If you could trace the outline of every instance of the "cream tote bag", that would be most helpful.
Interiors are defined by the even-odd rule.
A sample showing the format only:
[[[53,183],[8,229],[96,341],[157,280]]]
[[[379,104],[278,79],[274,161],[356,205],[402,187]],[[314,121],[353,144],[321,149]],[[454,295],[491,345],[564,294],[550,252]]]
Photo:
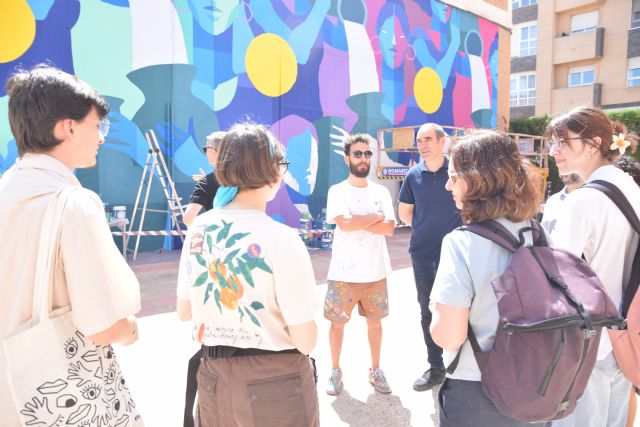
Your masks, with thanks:
[[[16,333],[2,340],[2,346],[7,362],[7,375],[13,399],[23,426],[66,426],[131,427],[143,426],[111,346],[96,345],[74,327],[69,306],[50,312],[54,265],[60,233],[61,220],[68,196],[75,187],[68,187],[54,195],[46,211],[43,222],[36,269],[32,315],[32,319]]]

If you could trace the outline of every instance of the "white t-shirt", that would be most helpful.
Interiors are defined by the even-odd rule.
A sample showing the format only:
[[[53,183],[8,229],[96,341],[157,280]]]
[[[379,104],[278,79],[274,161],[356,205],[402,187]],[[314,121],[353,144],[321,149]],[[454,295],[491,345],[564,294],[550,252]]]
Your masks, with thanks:
[[[546,229],[548,233],[552,232],[556,224],[558,216],[562,208],[562,203],[566,198],[569,194],[566,186],[562,190],[554,194],[549,197],[544,205],[544,209],[543,216],[540,222],[542,226]]]
[[[385,236],[364,230],[354,231],[343,231],[339,226],[335,228],[332,250],[332,255],[327,280],[357,283],[364,283],[378,281],[388,276],[391,272],[391,266],[387,248]],[[328,222],[335,223],[335,217],[342,216],[346,218],[356,215],[365,215],[380,212],[384,214],[385,220],[396,220],[391,197],[389,192],[384,186],[368,181],[368,187],[355,187],[346,180],[331,187],[328,192],[326,213]]]
[[[300,325],[313,320],[316,306],[315,295],[315,279],[310,259],[305,246],[295,230],[273,220],[263,212],[250,210],[214,209],[199,216],[189,228],[184,244],[180,261],[177,291],[177,297],[191,301],[194,340],[209,346],[223,345],[244,348],[255,348],[278,351],[295,347],[285,327],[289,325]]]
[[[82,188],[72,171],[57,159],[43,154],[26,154],[0,178],[0,234],[3,238],[0,253],[0,337],[9,336],[32,318],[33,288],[40,234],[45,211],[54,193],[72,185],[79,188],[71,192],[63,215],[53,281],[52,305],[54,309],[71,305],[74,325],[85,335],[91,335],[109,328],[117,321],[140,310],[139,283],[115,244],[106,221],[102,202],[94,192]],[[0,424],[15,425],[19,423],[5,375],[5,362],[0,351]],[[46,364],[46,354],[42,361]]]
[[[551,236],[554,245],[568,250],[577,256],[583,255],[601,280],[613,301],[620,310],[622,299],[622,291],[629,279],[633,259],[638,243],[638,236],[622,213],[605,194],[596,189],[582,188],[572,192],[570,197],[565,200]],[[637,213],[640,217],[640,188],[631,177],[615,166],[609,165],[595,169],[587,181],[604,180],[616,185],[625,195]],[[608,334],[602,334],[598,355],[598,359],[602,360],[611,352],[612,348]]]

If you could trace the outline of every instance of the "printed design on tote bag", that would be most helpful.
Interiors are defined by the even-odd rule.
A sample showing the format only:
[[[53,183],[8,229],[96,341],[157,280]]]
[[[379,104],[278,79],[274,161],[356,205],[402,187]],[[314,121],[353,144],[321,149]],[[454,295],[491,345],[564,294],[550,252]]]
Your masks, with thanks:
[[[204,238],[203,250],[201,254],[195,254],[196,264],[195,268],[202,271],[196,278],[192,287],[206,286],[204,297],[205,305],[212,295],[220,314],[225,310],[237,311],[241,321],[247,316],[256,326],[261,327],[261,323],[256,316],[255,312],[265,308],[260,301],[247,301],[243,299],[245,286],[255,287],[255,281],[252,273],[256,268],[272,275],[272,270],[261,255],[261,247],[254,243],[248,244],[239,242],[251,235],[247,232],[238,232],[231,234],[233,223],[221,220],[221,225],[215,224],[203,226],[191,235],[202,234]],[[201,337],[203,331],[199,331],[196,336]]]
[[[51,379],[36,388],[37,394],[28,401],[20,412],[26,420],[26,425],[54,427],[73,426],[123,427],[129,425],[135,406],[125,382],[111,346],[96,346],[78,330],[63,345],[69,364],[66,378]],[[135,420],[140,419],[136,413]]]

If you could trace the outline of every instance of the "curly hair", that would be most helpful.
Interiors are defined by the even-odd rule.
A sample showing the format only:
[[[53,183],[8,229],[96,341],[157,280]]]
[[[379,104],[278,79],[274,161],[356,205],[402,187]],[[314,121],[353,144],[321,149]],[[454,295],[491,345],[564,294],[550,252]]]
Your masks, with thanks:
[[[507,136],[491,131],[478,131],[466,135],[453,146],[451,152],[452,163],[458,178],[462,180],[466,186],[466,191],[462,198],[461,216],[465,223],[480,222],[505,216],[510,221],[518,222],[531,218],[538,212],[538,193],[529,169],[524,162],[514,141]]]

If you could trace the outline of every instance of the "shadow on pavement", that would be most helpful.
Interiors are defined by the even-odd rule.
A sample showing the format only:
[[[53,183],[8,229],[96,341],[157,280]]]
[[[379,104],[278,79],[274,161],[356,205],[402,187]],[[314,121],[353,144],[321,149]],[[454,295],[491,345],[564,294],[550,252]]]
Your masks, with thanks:
[[[384,395],[376,393],[372,393],[367,397],[367,401],[363,402],[351,396],[345,388],[340,395],[337,396],[331,406],[342,421],[353,427],[403,427],[411,425],[411,414],[410,410],[404,407],[399,397],[394,395]]]

